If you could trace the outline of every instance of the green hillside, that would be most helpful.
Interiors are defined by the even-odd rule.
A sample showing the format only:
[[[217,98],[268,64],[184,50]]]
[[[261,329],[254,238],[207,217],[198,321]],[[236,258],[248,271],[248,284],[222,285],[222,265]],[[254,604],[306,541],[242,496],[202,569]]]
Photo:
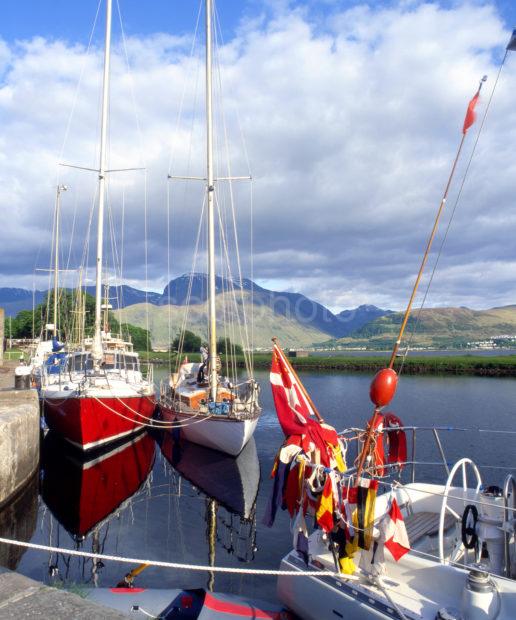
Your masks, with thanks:
[[[263,305],[254,307],[254,347],[271,347],[271,337],[277,336],[284,347],[299,347],[308,346],[315,342],[326,340],[328,335],[314,328],[303,325],[295,320],[274,313],[271,308]],[[186,307],[171,305],[157,306],[149,304],[136,304],[124,308],[116,313],[123,321],[139,327],[147,328],[147,312],[148,314],[148,327],[151,333],[153,348],[165,348],[180,330],[184,320]],[[217,327],[221,336],[227,335],[233,343],[244,344],[243,329],[239,330],[237,324],[237,315],[242,318],[242,305],[239,292],[237,296],[238,312],[229,293],[218,294],[216,299],[218,316],[225,317],[225,329],[221,322]],[[185,327],[207,340],[207,303],[191,305],[188,310],[188,319]],[[248,331],[251,335],[251,307],[250,294],[246,291],[243,296],[248,320]]]
[[[516,305],[478,311],[465,308],[433,308],[425,309],[421,312],[417,329],[412,339],[411,346],[437,347],[461,347],[466,346],[468,342],[476,342],[504,335],[516,335]],[[396,339],[402,319],[402,313],[393,313],[381,317],[367,324],[349,336],[341,339],[329,341],[336,346],[366,346],[370,348],[390,348]],[[405,341],[410,337],[416,324],[417,316],[417,311],[412,313],[406,331]]]

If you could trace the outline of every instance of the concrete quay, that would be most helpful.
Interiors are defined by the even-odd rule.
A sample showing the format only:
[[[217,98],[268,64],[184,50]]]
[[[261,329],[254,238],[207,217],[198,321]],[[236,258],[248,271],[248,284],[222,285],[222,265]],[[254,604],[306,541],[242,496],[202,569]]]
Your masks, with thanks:
[[[0,369],[0,507],[8,503],[23,486],[28,483],[38,467],[39,461],[40,431],[40,417],[38,396],[36,390],[14,390],[14,368],[17,362],[5,362]]]
[[[40,619],[65,620],[120,620],[128,617],[116,611],[102,607],[75,594],[50,587],[21,575],[10,571],[4,571],[0,567],[0,620]]]

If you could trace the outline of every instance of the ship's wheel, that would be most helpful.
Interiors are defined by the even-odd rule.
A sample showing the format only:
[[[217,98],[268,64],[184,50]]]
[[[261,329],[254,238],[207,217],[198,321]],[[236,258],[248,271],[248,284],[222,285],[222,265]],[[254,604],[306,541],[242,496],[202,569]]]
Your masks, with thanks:
[[[440,514],[438,535],[439,549],[439,559],[442,564],[455,562],[464,554],[465,550],[462,540],[460,536],[449,557],[445,560],[444,549],[444,541],[445,519],[447,513],[450,513],[457,521],[457,523],[462,523],[462,517],[467,505],[478,498],[479,493],[482,483],[480,473],[475,463],[470,458],[461,458],[452,468],[447,479],[442,499]],[[459,471],[462,475],[462,497],[450,496],[450,491],[453,487],[453,483]],[[468,478],[467,474],[468,468],[473,472],[476,484],[473,497],[471,493],[472,489],[468,487]],[[450,499],[456,500],[455,505],[462,500],[463,505],[462,514],[459,514],[450,504]]]

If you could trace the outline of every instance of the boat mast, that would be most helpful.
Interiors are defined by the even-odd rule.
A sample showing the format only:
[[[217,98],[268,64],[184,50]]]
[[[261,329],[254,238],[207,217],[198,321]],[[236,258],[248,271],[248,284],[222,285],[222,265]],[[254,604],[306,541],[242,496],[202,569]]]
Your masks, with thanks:
[[[107,133],[109,97],[110,57],[111,33],[112,0],[106,0],[106,24],[103,81],[101,121],[100,159],[99,166],[99,194],[97,238],[96,275],[95,320],[95,326],[92,353],[95,366],[98,367],[102,357],[101,329],[102,325],[102,274],[103,252],[104,210],[106,190],[105,186]]]
[[[212,0],[206,0],[206,117],[207,149],[207,199],[208,221],[208,281],[209,329],[209,360],[210,394],[213,400],[216,401],[218,380],[217,371],[216,308],[215,302],[216,292],[215,265],[215,244],[214,199],[213,154],[212,93]]]
[[[58,185],[56,193],[55,220],[55,224],[54,228],[55,234],[55,242],[54,273],[54,289],[53,312],[53,335],[56,339],[58,336],[58,331],[57,327],[58,319],[58,300],[59,278],[59,237],[60,233],[59,229],[60,219],[60,195],[62,191],[66,191],[67,187],[64,185]]]

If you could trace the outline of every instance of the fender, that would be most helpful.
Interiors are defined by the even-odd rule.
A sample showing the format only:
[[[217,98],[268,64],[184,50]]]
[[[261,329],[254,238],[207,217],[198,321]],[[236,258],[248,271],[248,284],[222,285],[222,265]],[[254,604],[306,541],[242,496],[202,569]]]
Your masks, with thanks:
[[[386,434],[388,447],[388,464],[394,464],[401,463],[399,466],[401,472],[403,468],[407,458],[407,445],[406,434],[403,428],[403,423],[400,418],[390,411],[384,415],[384,427],[387,428],[394,429],[398,428],[400,430],[392,430]]]

